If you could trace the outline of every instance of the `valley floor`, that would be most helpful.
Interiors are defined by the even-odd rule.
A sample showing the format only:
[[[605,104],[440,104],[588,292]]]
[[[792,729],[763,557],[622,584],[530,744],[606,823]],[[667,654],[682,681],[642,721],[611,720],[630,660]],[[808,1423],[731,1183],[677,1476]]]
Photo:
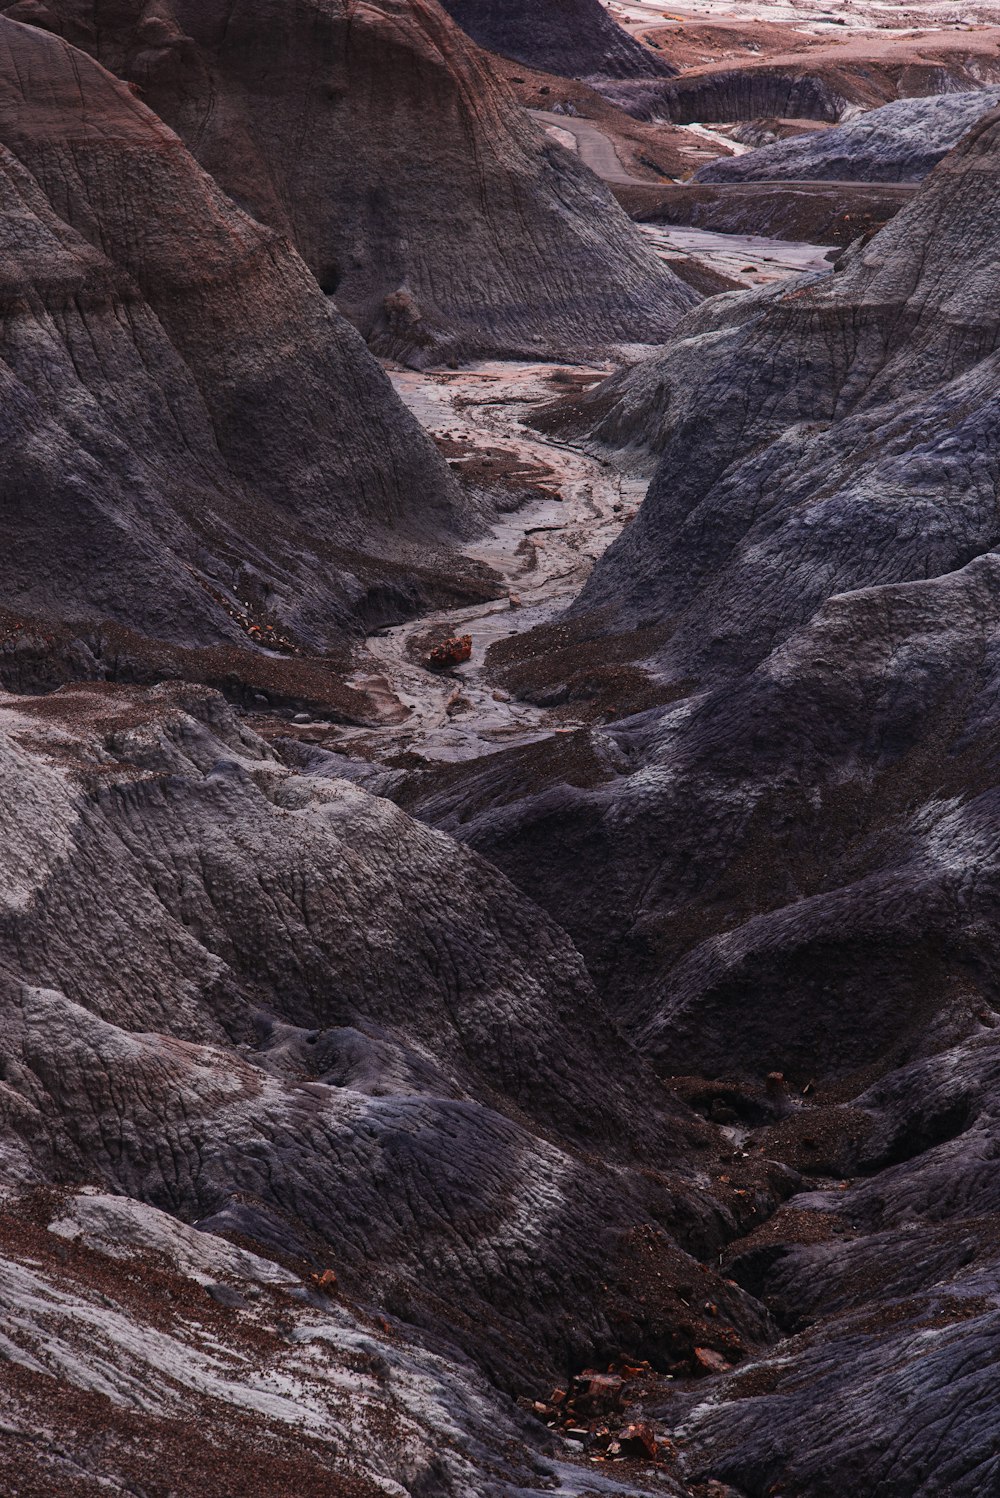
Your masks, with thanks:
[[[613,366],[567,369],[561,365],[492,361],[460,370],[390,371],[397,392],[465,478],[475,472],[487,488],[506,471],[515,489],[521,474],[528,498],[490,527],[490,532],[466,548],[467,556],[492,568],[508,591],[501,598],[433,612],[368,637],[359,670],[349,683],[381,708],[384,721],[378,728],[337,729],[337,747],[381,762],[407,752],[435,762],[467,760],[579,727],[575,718],[511,698],[484,678],[483,667],[491,645],[550,622],[580,591],[596,561],[635,514],[645,493],[649,476],[623,473],[607,457],[536,430],[528,423],[536,410],[605,376]],[[746,235],[728,235],[684,227],[644,226],[649,241],[672,262],[683,255],[748,285],[763,284],[830,269],[823,247]],[[426,667],[430,651],[446,639],[471,635],[472,650],[468,662],[439,673]],[[626,351],[632,361],[651,352],[638,347]]]

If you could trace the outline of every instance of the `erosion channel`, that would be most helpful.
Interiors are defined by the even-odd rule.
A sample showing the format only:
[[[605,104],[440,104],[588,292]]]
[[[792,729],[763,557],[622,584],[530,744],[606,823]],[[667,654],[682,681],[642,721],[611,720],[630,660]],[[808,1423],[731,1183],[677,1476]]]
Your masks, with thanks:
[[[407,753],[433,760],[464,760],[573,730],[581,721],[563,707],[557,715],[491,684],[482,671],[491,645],[549,622],[579,594],[594,564],[637,511],[648,486],[648,474],[623,468],[614,452],[549,435],[531,426],[532,413],[576,391],[586,391],[621,365],[652,356],[653,351],[635,345],[600,367],[488,360],[460,370],[389,370],[395,389],[467,484],[506,489],[514,507],[464,550],[469,558],[489,566],[503,582],[499,598],[429,613],[369,636],[349,684],[364,693],[382,721],[373,727],[340,727],[322,743],[377,762]],[[750,236],[650,225],[645,235],[667,258],[687,255],[730,275],[744,273],[744,284],[766,284],[828,269],[822,248]],[[427,663],[437,645],[470,636],[469,660],[435,669]],[[315,726],[302,725],[303,736],[316,737]]]

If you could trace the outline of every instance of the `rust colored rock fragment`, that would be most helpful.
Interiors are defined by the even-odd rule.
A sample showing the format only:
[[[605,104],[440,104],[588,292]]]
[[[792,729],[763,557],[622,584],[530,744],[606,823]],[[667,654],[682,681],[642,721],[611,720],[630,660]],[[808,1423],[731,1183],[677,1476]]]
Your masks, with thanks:
[[[449,669],[470,659],[472,651],[472,637],[467,635],[448,638],[431,650],[426,663],[429,669],[439,671]]]

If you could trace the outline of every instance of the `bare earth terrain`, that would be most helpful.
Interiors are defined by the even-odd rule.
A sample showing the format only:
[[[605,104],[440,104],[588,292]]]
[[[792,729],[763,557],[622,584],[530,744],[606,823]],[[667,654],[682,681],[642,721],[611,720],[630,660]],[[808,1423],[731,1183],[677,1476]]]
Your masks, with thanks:
[[[10,1498],[983,1498],[1000,1492],[1000,476],[1000,12],[996,3],[708,0],[15,0],[0,13],[0,1496]]]

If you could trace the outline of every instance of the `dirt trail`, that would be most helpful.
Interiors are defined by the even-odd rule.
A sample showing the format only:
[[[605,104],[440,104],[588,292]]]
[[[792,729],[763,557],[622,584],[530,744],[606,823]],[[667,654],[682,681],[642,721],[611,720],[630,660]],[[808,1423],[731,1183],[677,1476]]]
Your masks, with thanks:
[[[552,136],[562,144],[575,151],[586,166],[605,182],[614,185],[647,187],[651,185],[649,178],[637,176],[625,165],[613,140],[606,130],[587,118],[547,110],[529,109],[528,113]],[[670,126],[676,136],[686,132],[716,145],[720,155],[739,155],[750,149],[722,134],[701,125],[677,125]],[[679,179],[665,176],[664,181],[679,181]]]
[[[606,182],[622,184],[638,183],[643,186],[647,180],[634,175],[624,166],[610,137],[591,121],[580,117],[533,109],[528,113],[551,132],[561,132],[574,137],[581,161],[592,171]]]
[[[532,742],[568,726],[564,717],[554,721],[544,709],[506,699],[483,681],[481,669],[489,644],[553,618],[579,591],[596,560],[636,510],[645,492],[644,480],[624,478],[609,464],[524,427],[523,418],[535,407],[558,396],[561,387],[550,379],[558,365],[486,362],[462,371],[395,372],[390,375],[399,394],[433,435],[460,441],[472,450],[503,450],[551,469],[543,486],[559,496],[532,502],[499,520],[491,532],[465,549],[467,554],[492,566],[521,604],[513,607],[508,597],[438,612],[369,637],[366,644],[368,660],[351,682],[379,698],[387,719],[384,728],[346,730],[339,736],[377,760],[407,750],[438,761],[474,758],[513,744]],[[430,645],[449,636],[471,634],[474,648],[469,663],[436,675],[421,664]]]

